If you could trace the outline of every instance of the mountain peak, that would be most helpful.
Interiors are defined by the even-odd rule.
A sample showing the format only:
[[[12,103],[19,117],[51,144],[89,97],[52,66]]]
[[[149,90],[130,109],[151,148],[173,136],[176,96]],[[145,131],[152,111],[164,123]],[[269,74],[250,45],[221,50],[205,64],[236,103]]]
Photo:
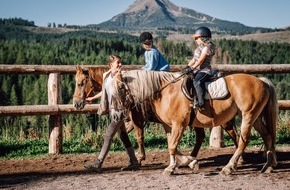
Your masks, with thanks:
[[[173,6],[177,7],[168,0],[138,0],[130,6],[124,13],[135,13],[141,11],[148,11],[146,12],[151,13],[161,9],[167,9]]]
[[[183,28],[187,30],[192,30],[200,26],[205,26],[209,27],[213,31],[226,32],[234,32],[239,33],[242,29],[243,31],[247,30],[252,32],[258,28],[254,28],[248,27],[240,23],[227,21],[218,19],[214,17],[201,13],[194,10],[177,6],[168,0],[136,0],[133,4],[128,7],[124,12],[117,15],[108,21],[102,23],[97,26],[99,27],[106,28],[135,30],[142,29],[150,29],[173,28],[177,29],[179,28]]]

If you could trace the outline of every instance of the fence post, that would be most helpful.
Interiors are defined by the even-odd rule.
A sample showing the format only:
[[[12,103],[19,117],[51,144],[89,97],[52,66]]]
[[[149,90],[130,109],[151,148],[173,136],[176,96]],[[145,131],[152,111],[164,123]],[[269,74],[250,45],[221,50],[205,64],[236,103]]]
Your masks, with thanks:
[[[50,115],[49,118],[49,154],[58,154],[62,153],[62,118],[61,114],[56,114],[58,115]],[[61,77],[60,73],[51,73],[50,75],[49,73],[48,84],[48,105],[56,105],[61,104]]]
[[[216,126],[211,129],[210,136],[210,147],[215,148],[220,148],[224,147],[224,135],[223,131],[224,132],[222,128],[220,127],[222,126]]]

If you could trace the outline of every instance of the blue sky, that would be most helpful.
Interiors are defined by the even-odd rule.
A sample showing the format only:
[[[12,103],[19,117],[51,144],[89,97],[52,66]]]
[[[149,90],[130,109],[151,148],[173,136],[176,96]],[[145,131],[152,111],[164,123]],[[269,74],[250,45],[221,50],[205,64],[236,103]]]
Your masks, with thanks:
[[[34,21],[37,26],[45,26],[49,23],[76,25],[98,24],[102,22],[110,19],[114,16],[126,10],[136,0],[0,0],[0,18],[14,18],[14,17],[26,19],[30,21]],[[290,26],[290,0],[217,0],[171,0],[171,2],[178,6],[189,8],[197,11],[220,19],[239,22],[248,26],[274,28],[282,28]]]

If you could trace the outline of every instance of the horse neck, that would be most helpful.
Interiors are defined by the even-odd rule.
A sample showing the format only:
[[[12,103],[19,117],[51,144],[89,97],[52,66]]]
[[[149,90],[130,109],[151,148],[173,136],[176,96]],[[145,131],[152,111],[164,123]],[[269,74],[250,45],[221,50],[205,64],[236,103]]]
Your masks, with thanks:
[[[103,80],[103,75],[108,69],[109,68],[99,67],[95,68],[95,67],[93,68],[88,68],[89,77],[91,81],[94,88],[95,89],[99,89],[99,92],[102,88]]]
[[[132,96],[139,102],[143,102],[144,100],[149,98],[150,99],[155,97],[156,93],[158,93],[158,91],[162,89],[163,80],[162,79],[161,72],[149,72],[138,70],[133,70],[129,71],[126,71],[122,72],[123,77],[123,81],[128,87]]]

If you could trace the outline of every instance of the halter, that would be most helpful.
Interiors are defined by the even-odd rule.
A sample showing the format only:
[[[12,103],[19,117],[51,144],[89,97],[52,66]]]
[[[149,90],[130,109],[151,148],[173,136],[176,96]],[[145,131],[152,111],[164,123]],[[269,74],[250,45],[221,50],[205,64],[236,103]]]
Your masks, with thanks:
[[[86,95],[85,99],[89,97],[90,97],[91,94],[96,91],[93,84],[92,79],[88,76],[86,75],[87,78],[86,79],[87,81],[88,79],[91,84],[91,87],[88,93],[86,93]],[[80,99],[83,99],[83,97],[75,95],[73,97]]]

